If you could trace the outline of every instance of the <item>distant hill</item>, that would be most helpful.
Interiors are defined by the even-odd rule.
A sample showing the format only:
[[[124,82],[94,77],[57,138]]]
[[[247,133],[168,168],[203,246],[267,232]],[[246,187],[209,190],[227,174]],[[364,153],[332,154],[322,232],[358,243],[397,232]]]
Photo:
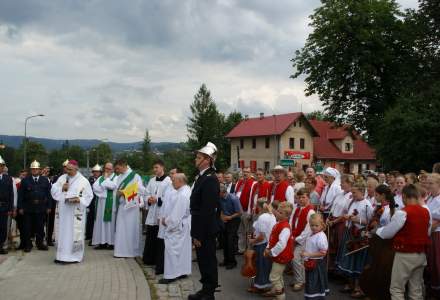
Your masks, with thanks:
[[[138,142],[124,143],[110,142],[106,142],[111,148],[113,152],[119,152],[127,150],[137,150],[141,148],[142,142],[140,141]],[[57,139],[53,139],[32,137],[28,137],[30,140],[35,141],[40,143],[48,150],[60,149],[65,140]],[[165,152],[169,150],[177,149],[182,147],[182,143],[162,142],[151,142],[151,148],[153,152]],[[68,141],[70,145],[77,145],[85,149],[87,149],[102,143],[102,141],[95,139],[70,139]],[[0,135],[0,141],[7,146],[14,148],[18,148],[22,142],[24,136],[18,136]]]

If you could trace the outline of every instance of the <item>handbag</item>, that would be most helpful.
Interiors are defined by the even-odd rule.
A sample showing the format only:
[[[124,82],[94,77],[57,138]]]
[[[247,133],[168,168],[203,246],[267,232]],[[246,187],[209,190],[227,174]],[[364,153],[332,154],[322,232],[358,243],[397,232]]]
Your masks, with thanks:
[[[309,259],[304,261],[304,267],[306,271],[310,271],[314,270],[317,266],[317,260],[315,259]]]

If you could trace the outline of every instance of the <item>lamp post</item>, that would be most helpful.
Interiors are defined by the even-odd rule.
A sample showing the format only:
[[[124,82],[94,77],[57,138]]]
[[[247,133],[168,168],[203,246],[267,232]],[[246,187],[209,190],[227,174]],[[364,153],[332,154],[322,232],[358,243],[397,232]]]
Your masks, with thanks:
[[[27,123],[29,119],[37,117],[44,117],[44,114],[39,114],[35,115],[29,116],[25,118],[24,138],[23,145],[23,149],[24,153],[23,158],[23,168],[26,169],[27,163],[27,159],[26,155],[27,155],[26,151],[27,141]]]

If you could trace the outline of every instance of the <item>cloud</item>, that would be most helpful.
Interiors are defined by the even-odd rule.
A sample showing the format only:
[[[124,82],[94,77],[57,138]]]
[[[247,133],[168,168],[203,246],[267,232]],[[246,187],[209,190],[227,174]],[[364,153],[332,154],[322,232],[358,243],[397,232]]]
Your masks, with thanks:
[[[128,1],[106,0],[78,1],[60,1],[0,0],[0,100],[2,124],[1,134],[22,134],[24,117],[34,113],[45,113],[45,118],[33,119],[29,124],[30,133],[37,136],[63,138],[105,138],[115,141],[141,140],[147,127],[154,141],[182,141],[186,139],[186,124],[193,96],[202,83],[206,83],[221,110],[226,113],[235,110],[251,115],[279,113],[303,110],[310,111],[321,108],[316,97],[304,97],[304,81],[288,79],[292,69],[290,60],[295,50],[301,47],[310,31],[307,18],[319,4],[319,0],[303,1],[281,0],[274,2],[263,0],[212,0],[200,1],[142,0]],[[405,7],[414,5],[417,0],[401,0]]]

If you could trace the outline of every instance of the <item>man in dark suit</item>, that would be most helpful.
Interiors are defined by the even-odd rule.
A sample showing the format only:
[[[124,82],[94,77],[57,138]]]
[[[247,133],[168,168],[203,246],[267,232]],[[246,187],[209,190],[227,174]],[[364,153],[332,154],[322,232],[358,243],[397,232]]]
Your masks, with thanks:
[[[51,185],[48,178],[40,175],[41,171],[40,165],[37,161],[33,161],[30,166],[31,174],[22,180],[18,193],[18,206],[19,214],[24,216],[23,246],[25,252],[30,252],[32,248],[31,234],[35,232],[36,238],[36,244],[38,249],[47,251],[48,248],[44,241],[45,239],[44,226],[47,214],[50,213],[51,207],[51,198],[50,193]]]
[[[188,300],[208,300],[215,299],[214,293],[218,285],[218,276],[216,252],[216,236],[219,231],[220,225],[220,211],[219,207],[220,203],[219,183],[213,166],[215,161],[217,149],[214,144],[209,143],[204,147],[196,152],[195,164],[199,172],[193,187],[190,202],[190,208],[192,217],[191,234],[196,251],[198,264],[200,270],[201,276],[202,289],[196,293],[188,296]]]
[[[235,188],[236,184],[233,181],[233,175],[230,173],[228,172],[224,174],[224,179],[227,190],[227,193],[231,194],[235,194]]]
[[[4,244],[7,239],[7,234],[8,216],[12,214],[13,210],[14,202],[14,193],[13,182],[12,177],[4,173],[6,165],[4,160],[0,157],[0,254],[6,254],[9,252],[3,248]]]

